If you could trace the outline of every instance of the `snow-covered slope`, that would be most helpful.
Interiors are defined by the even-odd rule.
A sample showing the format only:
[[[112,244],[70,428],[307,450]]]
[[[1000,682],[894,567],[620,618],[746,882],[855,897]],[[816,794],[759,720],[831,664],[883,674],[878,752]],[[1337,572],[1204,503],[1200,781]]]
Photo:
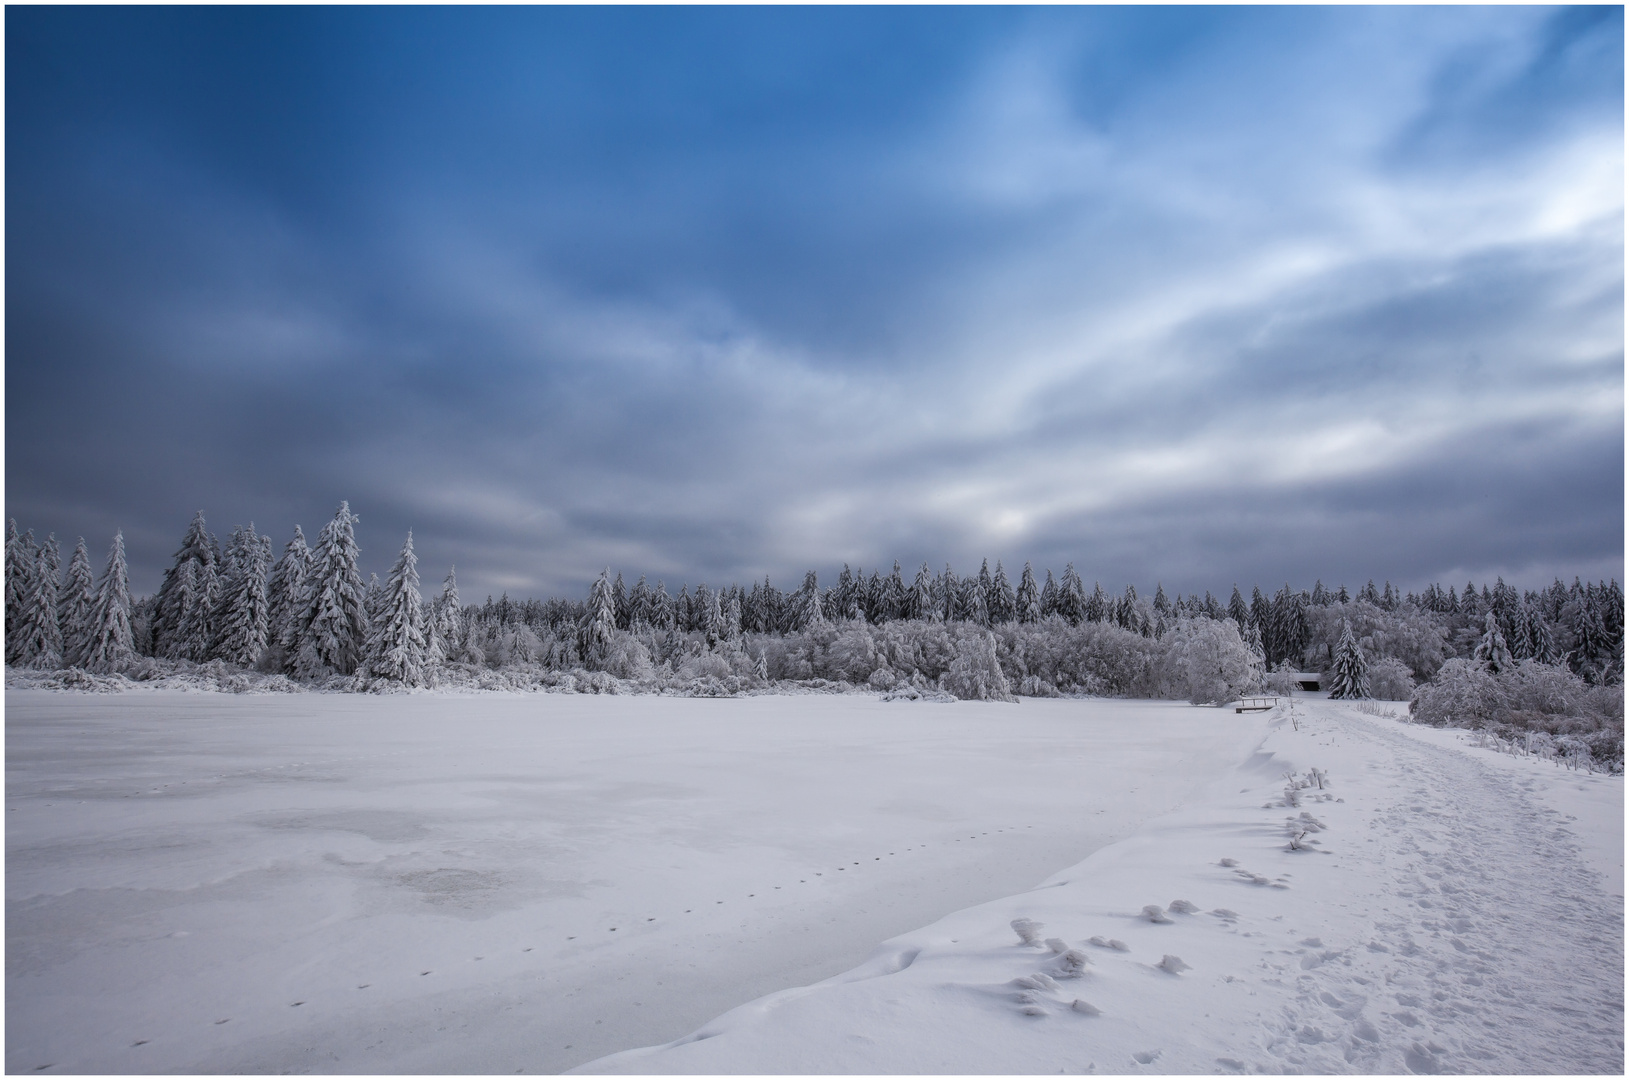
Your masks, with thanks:
[[[1471,747],[1462,733],[1423,730],[1340,703],[1303,701],[1271,716],[1272,731],[1258,754],[1204,798],[1101,851],[1030,892],[969,908],[885,943],[867,963],[841,976],[746,1003],[674,1043],[613,1055],[579,1069],[590,1073],[772,1073],[1341,1072],[1612,1073],[1624,1071],[1623,778],[1584,775]],[[1021,943],[1014,920],[1038,922],[1035,944]]]

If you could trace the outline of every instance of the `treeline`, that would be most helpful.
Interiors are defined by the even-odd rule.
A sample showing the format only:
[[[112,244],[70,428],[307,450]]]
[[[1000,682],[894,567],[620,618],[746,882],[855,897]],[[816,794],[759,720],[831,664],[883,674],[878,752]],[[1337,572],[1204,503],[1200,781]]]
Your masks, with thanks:
[[[962,578],[952,570],[843,572],[826,588],[811,570],[797,589],[781,591],[770,580],[716,588],[625,580],[607,569],[582,599],[494,600],[463,606],[452,572],[434,598],[423,598],[410,533],[385,581],[361,579],[354,517],[343,503],[311,546],[298,526],[280,553],[251,525],[234,529],[224,546],[195,515],[156,594],[132,601],[119,537],[98,582],[81,539],[64,574],[54,536],[42,544],[10,522],[6,542],[6,661],[15,668],[67,668],[156,679],[203,663],[350,690],[439,684],[728,693],[791,683],[981,698],[1061,694],[1102,694],[1218,701],[1263,687],[1292,688],[1294,671],[1318,671],[1339,696],[1424,701],[1422,720],[1462,722],[1440,693],[1420,695],[1418,687],[1474,684],[1483,726],[1576,716],[1588,698],[1589,725],[1612,727],[1610,697],[1585,691],[1622,684],[1624,595],[1616,581],[1520,591],[1502,582],[1401,593],[1391,585],[1291,590],[1176,595],[1087,587],[1071,563],[1059,577],[1024,564],[1015,584],[1000,561]],[[1533,692],[1500,687],[1524,670],[1527,687],[1544,683],[1551,704],[1532,707]]]

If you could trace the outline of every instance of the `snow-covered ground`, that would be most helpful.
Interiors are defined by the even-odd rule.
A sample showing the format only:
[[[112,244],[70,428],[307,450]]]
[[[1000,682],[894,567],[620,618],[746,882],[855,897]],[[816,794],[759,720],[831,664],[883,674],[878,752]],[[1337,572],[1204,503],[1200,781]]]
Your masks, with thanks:
[[[139,689],[118,695],[7,691],[7,1072],[556,1072],[629,1047],[672,1041],[744,1001],[849,971],[884,941],[965,907],[1014,894],[1192,800],[1249,756],[1268,728],[1263,717],[1173,703],[1027,700],[1020,704],[885,702],[859,695],[708,700],[564,695],[225,695]],[[927,1028],[874,1028],[878,1056],[819,1057],[820,1031],[809,1027],[782,1060],[745,1024],[726,1037],[631,1064],[635,1068],[713,1068],[694,1049],[713,1045],[771,1072],[817,1060],[867,1071],[932,1063],[928,1044],[960,1068],[943,990],[921,984]],[[1007,1023],[1009,1002],[979,996],[980,1024]],[[833,1054],[863,1048],[846,1019],[829,1033]],[[1012,1072],[993,1052],[966,1061]]]
[[[1201,798],[1024,893],[960,911],[886,943],[863,965],[818,985],[784,991],[739,1007],[677,1042],[607,1057],[579,1070],[596,1073],[1071,1073],[1318,1072],[1622,1073],[1624,1069],[1623,781],[1473,748],[1466,732],[1424,730],[1341,703],[1301,701],[1268,717],[1271,732],[1257,752]],[[1027,946],[1012,927],[1016,919],[1038,923]]]

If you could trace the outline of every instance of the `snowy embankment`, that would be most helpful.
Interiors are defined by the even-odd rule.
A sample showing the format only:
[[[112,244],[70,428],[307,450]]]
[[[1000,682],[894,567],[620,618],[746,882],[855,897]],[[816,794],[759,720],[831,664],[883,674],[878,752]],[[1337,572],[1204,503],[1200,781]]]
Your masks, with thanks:
[[[741,1074],[784,1073],[1329,1072],[1622,1073],[1624,1068],[1623,778],[1571,772],[1535,759],[1513,759],[1471,746],[1466,733],[1418,728],[1339,703],[1301,701],[1270,716],[1272,731],[1256,755],[1209,794],[1027,892],[967,909],[885,943],[867,963],[835,978],[745,1004],[673,1043],[619,1054],[583,1066],[581,1072]]]
[[[1021,704],[886,702],[862,695],[700,699],[566,695],[238,695],[135,688],[114,694],[7,691],[7,1072],[556,1072],[626,1048],[673,1040],[744,1000],[831,977],[862,962],[878,942],[964,907],[1020,891],[1196,797],[1263,738],[1263,717],[1168,702],[1027,700]]]

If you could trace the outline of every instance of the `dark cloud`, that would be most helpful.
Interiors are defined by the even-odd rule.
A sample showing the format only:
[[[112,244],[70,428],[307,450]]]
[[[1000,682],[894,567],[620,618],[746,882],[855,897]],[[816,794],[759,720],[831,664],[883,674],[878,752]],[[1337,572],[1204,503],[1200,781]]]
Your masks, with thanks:
[[[7,12],[7,511],[25,526],[104,542],[124,526],[137,589],[152,589],[195,508],[221,533],[249,519],[283,543],[297,521],[313,536],[343,497],[360,513],[364,560],[382,572],[410,527],[428,580],[456,561],[466,594],[576,592],[604,564],[676,583],[833,573],[839,564],[976,567],[983,556],[1192,591],[1248,580],[1401,581],[1495,572],[1523,582],[1557,572],[1622,573],[1622,10],[156,9],[9,8]]]

